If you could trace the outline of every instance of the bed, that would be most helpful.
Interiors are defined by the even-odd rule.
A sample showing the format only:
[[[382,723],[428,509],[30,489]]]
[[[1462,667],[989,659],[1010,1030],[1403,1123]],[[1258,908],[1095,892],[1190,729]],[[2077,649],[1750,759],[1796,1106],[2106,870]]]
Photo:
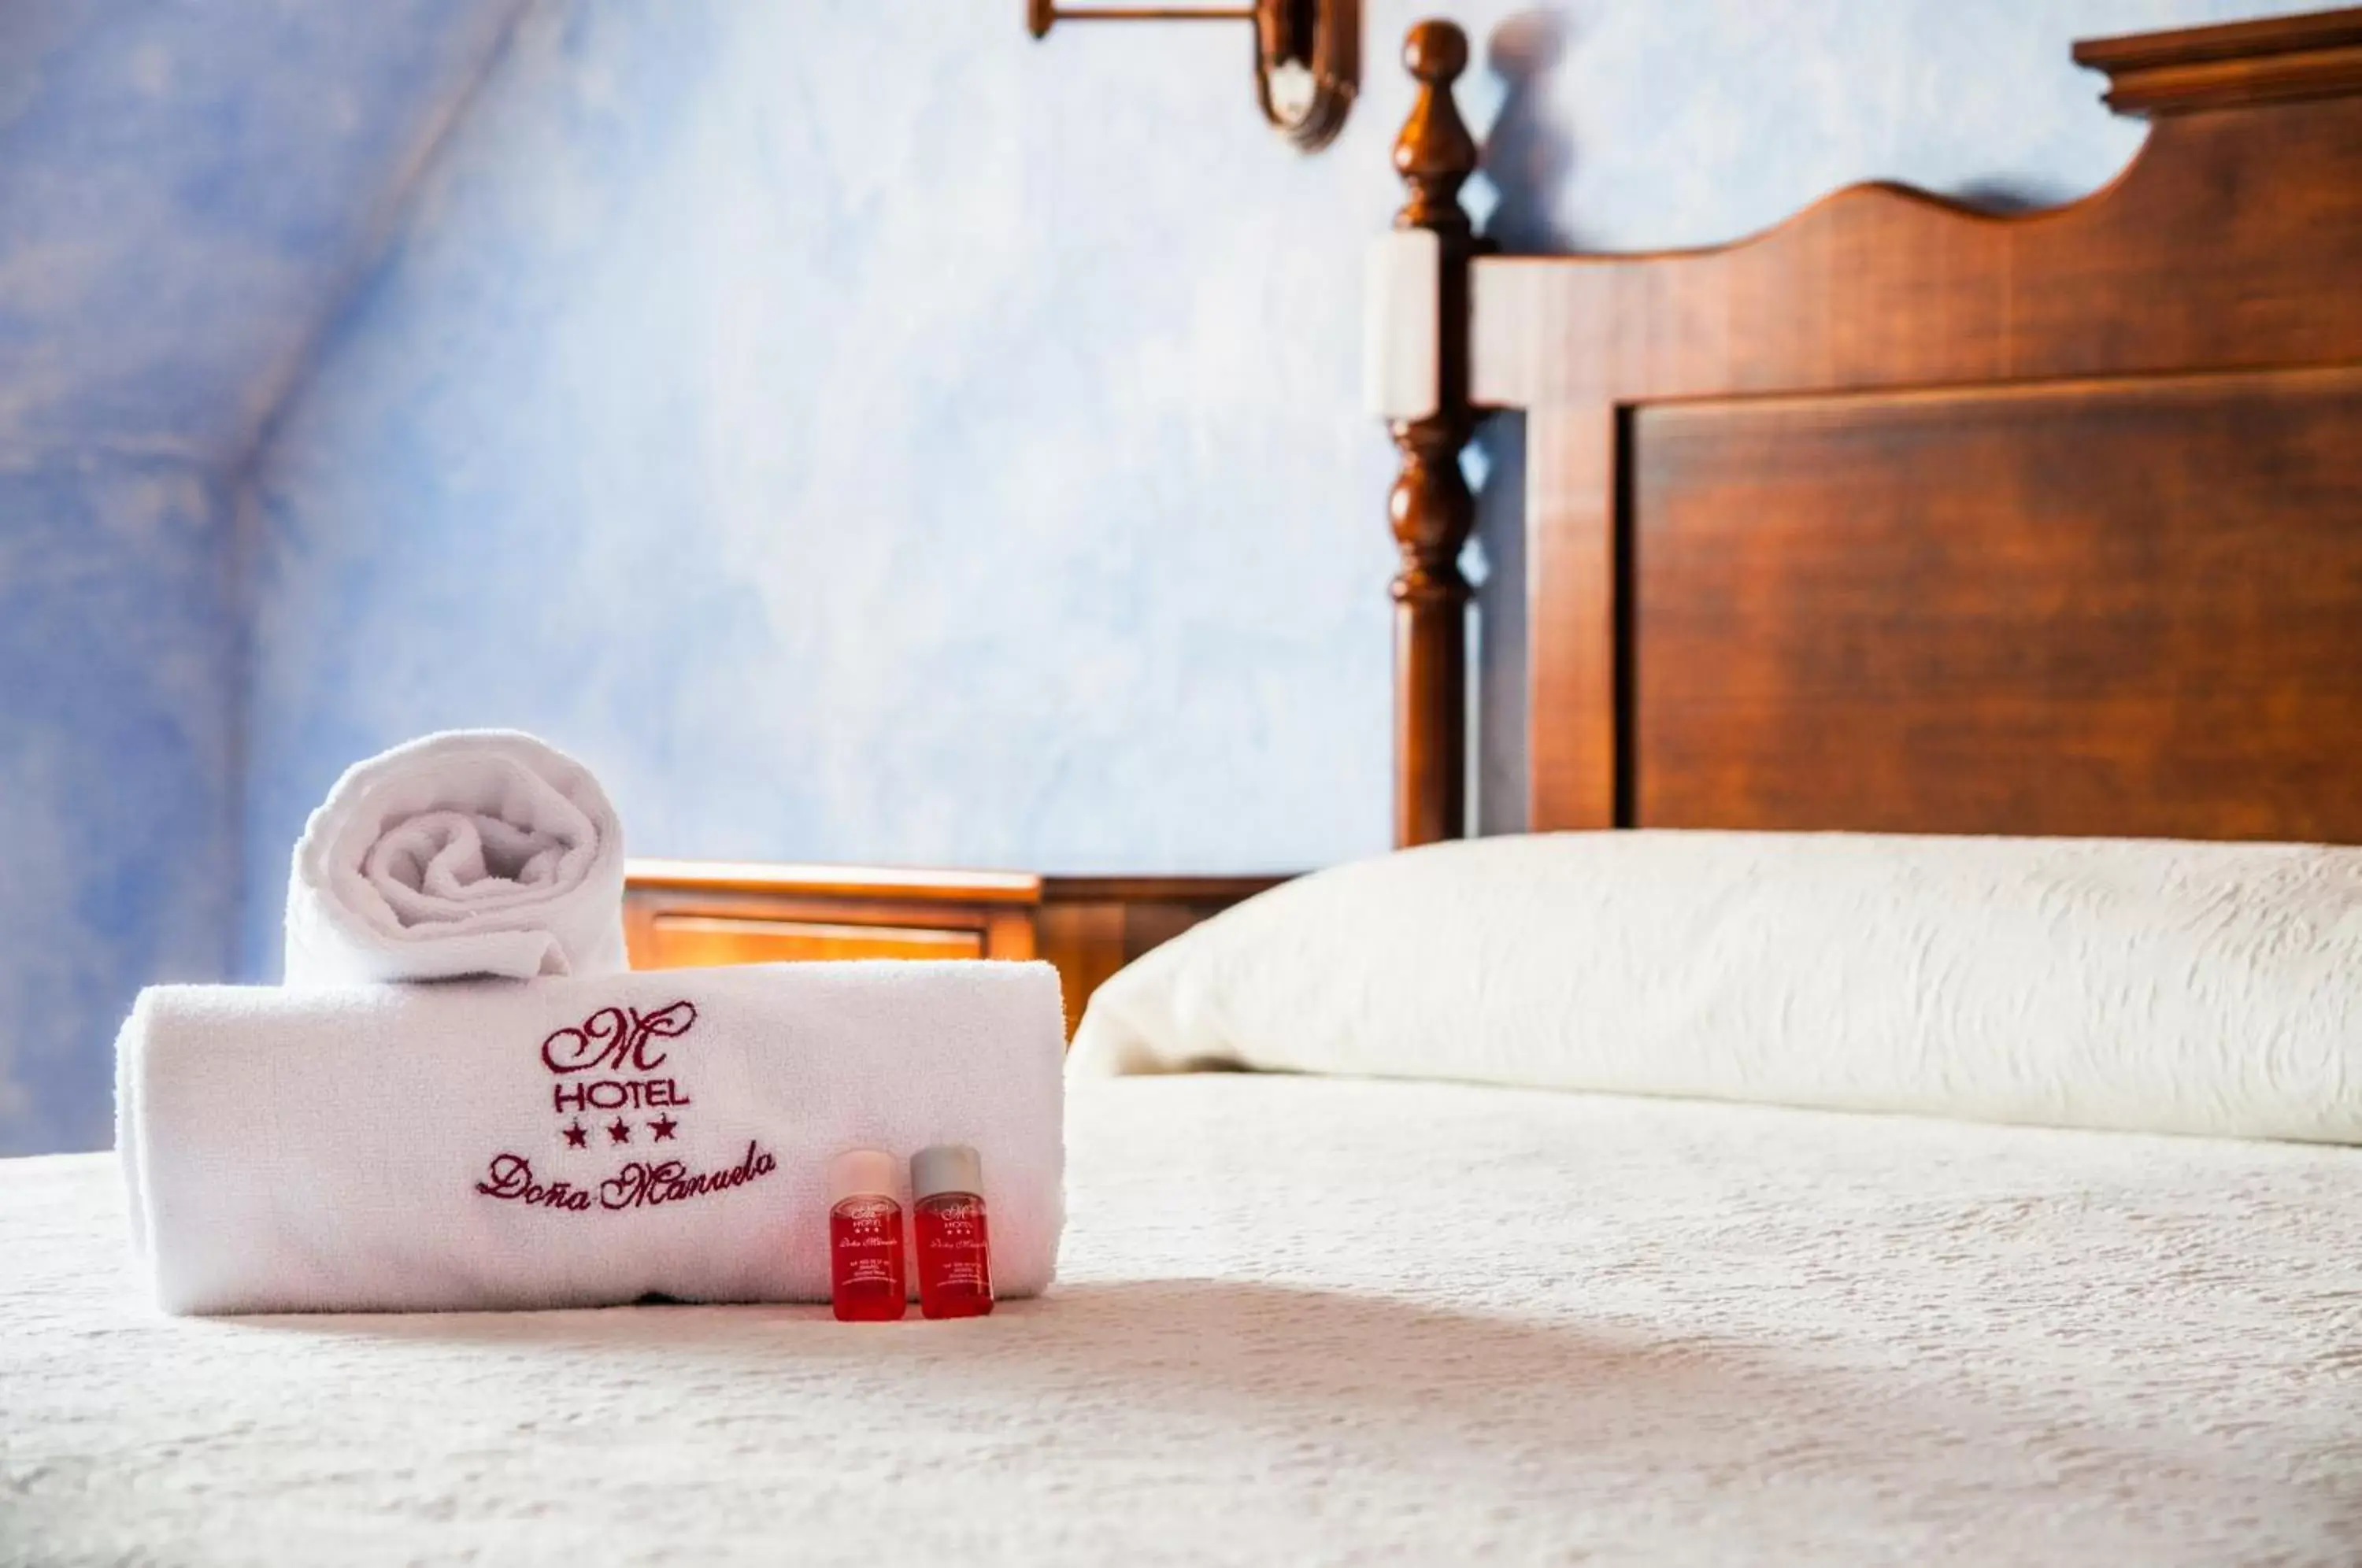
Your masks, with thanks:
[[[1453,1086],[1203,1074],[1117,1080],[1076,1093],[1069,1149],[1073,1214],[1057,1289],[966,1324],[837,1325],[815,1309],[653,1307],[564,1313],[159,1320],[125,1297],[114,1172],[88,1156],[23,1161],[0,1186],[12,1286],[0,1351],[0,1560],[32,1562],[1275,1562],[1645,1561],[2351,1562],[2362,1530],[2362,1196],[2349,1151],[2284,1143],[2151,1138]]]
[[[1919,1561],[2350,1563],[2362,1554],[2362,1151],[2334,1143],[2047,1127],[1376,1076],[1198,1072],[1076,1080],[1068,1099],[1069,1223],[1057,1288],[971,1322],[837,1325],[816,1309],[648,1306],[590,1312],[160,1320],[125,1291],[120,1186],[104,1155],[0,1165],[0,1562]],[[2362,12],[2083,45],[2152,139],[2115,185],[2067,210],[1997,219],[1894,189],[1846,192],[1770,235],[1717,251],[1639,259],[1487,255],[1453,200],[1476,155],[1450,95],[1467,48],[1445,23],[1415,28],[1408,58],[1423,91],[1396,154],[1413,197],[1385,260],[1379,382],[1398,445],[1397,834],[1407,845],[1455,836],[1466,823],[1462,448],[1483,410],[1527,410],[1531,808],[1537,828],[1873,829],[1916,834],[2163,835],[2352,844],[2362,837]],[[1483,1049],[1473,1015],[1427,1032],[1439,1080]]]

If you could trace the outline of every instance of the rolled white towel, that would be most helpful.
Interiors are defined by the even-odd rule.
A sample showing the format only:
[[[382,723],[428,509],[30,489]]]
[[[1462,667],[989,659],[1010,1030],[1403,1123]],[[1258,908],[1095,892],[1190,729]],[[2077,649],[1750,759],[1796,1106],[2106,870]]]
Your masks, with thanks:
[[[620,822],[590,771],[534,736],[509,731],[457,731],[416,739],[349,767],[312,816],[293,853],[285,918],[285,981],[293,987],[470,977],[599,976],[627,969],[621,913],[625,856]]]
[[[966,1143],[980,1152],[994,1285],[1002,1295],[1033,1295],[1052,1282],[1063,1216],[1062,1024],[1058,977],[1046,963],[870,962],[737,966],[537,981],[315,988],[168,985],[144,991],[117,1038],[118,1141],[138,1266],[159,1306],[172,1313],[549,1308],[630,1302],[651,1291],[695,1301],[825,1300],[830,1293],[827,1165],[850,1148],[883,1149],[901,1163],[933,1143]]]

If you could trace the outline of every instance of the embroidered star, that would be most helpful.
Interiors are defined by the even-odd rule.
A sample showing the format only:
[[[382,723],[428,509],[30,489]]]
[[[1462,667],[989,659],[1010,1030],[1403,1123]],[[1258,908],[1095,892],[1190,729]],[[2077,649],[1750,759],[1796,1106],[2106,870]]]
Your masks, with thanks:
[[[606,1130],[613,1143],[627,1143],[630,1140],[630,1124],[619,1117],[615,1121],[608,1125]]]
[[[649,1123],[655,1141],[665,1141],[673,1138],[677,1126],[677,1121],[668,1116],[660,1116]]]
[[[578,1119],[568,1127],[561,1131],[568,1147],[580,1148],[587,1146],[588,1131]]]

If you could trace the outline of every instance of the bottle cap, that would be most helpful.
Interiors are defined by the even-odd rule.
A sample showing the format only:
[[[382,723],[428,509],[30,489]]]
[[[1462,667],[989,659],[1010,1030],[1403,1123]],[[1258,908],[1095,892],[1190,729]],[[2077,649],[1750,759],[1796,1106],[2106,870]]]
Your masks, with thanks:
[[[830,1162],[826,1174],[830,1206],[857,1196],[882,1196],[894,1198],[898,1190],[898,1162],[888,1153],[873,1149],[855,1149],[840,1154]]]
[[[945,1144],[932,1146],[920,1152],[911,1161],[911,1177],[914,1201],[944,1192],[982,1196],[981,1162],[977,1151],[968,1145]]]

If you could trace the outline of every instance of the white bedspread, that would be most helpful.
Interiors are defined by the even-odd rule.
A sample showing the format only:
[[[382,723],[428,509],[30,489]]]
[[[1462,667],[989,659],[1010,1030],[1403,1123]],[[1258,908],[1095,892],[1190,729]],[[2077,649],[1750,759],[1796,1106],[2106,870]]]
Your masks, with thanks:
[[[501,1316],[162,1320],[129,1298],[114,1169],[100,1156],[0,1162],[0,1560],[9,1563],[646,1562],[1287,1562],[1627,1561],[2352,1562],[2362,1559],[2362,1151],[2018,1129],[1448,1086],[1213,1077],[1094,1083],[1075,1096],[1065,1283],[977,1322],[838,1326],[817,1309],[647,1308]]]

